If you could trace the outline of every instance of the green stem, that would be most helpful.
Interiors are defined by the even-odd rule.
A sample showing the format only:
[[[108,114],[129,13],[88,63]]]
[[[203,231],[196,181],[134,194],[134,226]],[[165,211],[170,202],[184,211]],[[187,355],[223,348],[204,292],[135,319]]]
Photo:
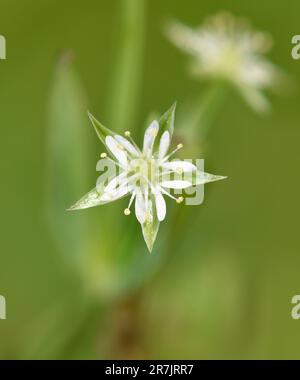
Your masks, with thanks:
[[[115,58],[115,64],[113,76],[112,92],[110,110],[110,124],[115,130],[124,131],[135,125],[136,111],[138,108],[138,100],[140,95],[143,60],[145,32],[146,30],[146,0],[122,0],[120,6],[120,14],[122,15],[121,26],[120,44],[117,50],[117,54]]]
[[[205,96],[201,96],[196,105],[194,105],[190,118],[187,124],[187,133],[198,139],[204,140],[207,136],[208,133],[214,122],[216,115],[219,111],[223,103],[227,93],[228,88],[228,84],[222,81],[217,81],[212,84],[204,95]]]
[[[118,35],[115,36],[116,40],[114,59],[114,65],[111,74],[111,84],[109,98],[107,124],[109,124],[113,130],[122,134],[127,130],[132,130],[136,124],[137,110],[140,110],[139,102],[143,69],[144,43],[146,32],[146,10],[147,0],[119,0],[117,3],[119,15],[118,26]],[[124,239],[119,241],[115,239],[110,243],[110,238],[104,251],[108,254],[107,262],[113,267],[120,267],[126,263],[126,257],[124,257],[127,251],[125,246]],[[123,223],[124,215],[116,220],[115,215],[116,209],[107,212],[106,216],[103,236],[110,236],[111,227],[113,226],[115,234]],[[134,230],[134,226],[128,221],[126,226],[129,236]],[[115,247],[119,247],[116,251],[112,258],[111,251]]]
[[[196,140],[202,142],[206,137],[210,129],[214,124],[215,119],[225,101],[225,98],[229,87],[226,82],[215,82],[201,98],[200,106],[196,105],[192,111],[190,118],[187,123],[187,129],[185,132]],[[173,250],[178,247],[178,243],[182,244],[183,239],[188,235],[189,227],[188,219],[189,220],[193,219],[193,223],[197,222],[199,213],[193,216],[191,215],[194,210],[190,210],[190,207],[177,207],[172,213],[172,218],[173,222],[169,229],[165,247],[167,259],[164,261],[164,265],[168,262],[168,258]],[[179,237],[180,240],[174,239],[174,236]]]

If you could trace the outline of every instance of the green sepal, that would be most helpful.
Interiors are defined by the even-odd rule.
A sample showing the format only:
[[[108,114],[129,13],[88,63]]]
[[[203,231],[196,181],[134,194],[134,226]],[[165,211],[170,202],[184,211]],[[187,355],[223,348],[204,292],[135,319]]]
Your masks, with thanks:
[[[108,136],[113,136],[116,134],[101,123],[89,112],[88,111],[88,115],[96,132],[97,135],[103,144],[105,145],[105,138]]]
[[[170,135],[170,139],[171,141],[174,131],[174,129],[175,115],[177,103],[176,102],[160,117],[159,122],[159,131],[155,142],[154,151],[157,151],[158,147],[159,147],[160,139],[164,132],[168,131]]]

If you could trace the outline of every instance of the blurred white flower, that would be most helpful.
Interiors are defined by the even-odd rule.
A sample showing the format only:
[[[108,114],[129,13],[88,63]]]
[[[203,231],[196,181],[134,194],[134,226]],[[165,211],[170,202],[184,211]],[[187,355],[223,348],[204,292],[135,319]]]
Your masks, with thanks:
[[[270,87],[276,82],[276,78],[279,72],[273,64],[266,59],[264,54],[270,50],[272,43],[271,37],[264,33],[253,31],[245,21],[240,19],[236,19],[231,15],[227,13],[220,13],[210,18],[200,27],[193,29],[178,22],[171,22],[168,28],[167,32],[170,39],[177,47],[190,54],[193,58],[191,69],[194,75],[202,78],[219,79],[228,81],[236,87],[244,97],[251,107],[258,111],[262,111],[269,107],[269,103],[263,93],[264,90]]]
[[[99,136],[106,146],[111,157],[105,153],[101,154],[101,159],[98,163],[98,169],[107,167],[107,162],[113,164],[117,169],[105,185],[102,175],[95,188],[76,203],[70,210],[84,209],[112,202],[130,195],[129,205],[123,212],[128,217],[131,213],[130,208],[135,201],[135,215],[142,227],[145,240],[150,251],[155,240],[159,224],[166,218],[166,204],[164,196],[169,197],[181,204],[184,200],[183,196],[175,197],[170,193],[170,189],[180,190],[206,183],[224,179],[225,177],[217,176],[199,171],[195,165],[190,162],[180,160],[170,161],[170,158],[182,147],[182,143],[178,145],[175,150],[169,153],[173,129],[175,106],[162,117],[160,122],[154,120],[145,132],[142,151],[134,142],[129,131],[125,133],[125,137],[114,133],[101,125],[91,114],[90,118]],[[155,139],[160,132],[160,125],[162,129],[159,141]]]

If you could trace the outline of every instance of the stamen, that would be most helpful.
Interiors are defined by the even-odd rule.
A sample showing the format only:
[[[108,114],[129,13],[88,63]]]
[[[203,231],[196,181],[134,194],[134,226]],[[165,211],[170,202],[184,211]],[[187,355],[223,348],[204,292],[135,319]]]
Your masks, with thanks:
[[[160,191],[164,194],[166,195],[177,202],[177,198],[176,198],[173,196],[167,191],[161,187],[160,186]]]
[[[128,207],[129,210],[135,198],[136,194],[134,191],[133,193],[130,200]]]
[[[133,192],[128,206],[124,211],[125,216],[129,216],[131,213],[130,209],[134,199],[135,199],[136,194],[134,193],[136,192]]]
[[[184,198],[182,197],[178,197],[180,198],[177,198],[176,202],[177,204],[181,204],[184,200]]]
[[[103,159],[107,158],[107,153],[101,153],[100,157]]]
[[[124,134],[126,138],[127,136],[127,138],[131,136],[131,135],[130,131],[126,131]]]
[[[163,162],[167,161],[172,156],[179,150],[183,148],[183,144],[178,144],[176,148],[177,149],[175,149],[168,155],[163,159]]]

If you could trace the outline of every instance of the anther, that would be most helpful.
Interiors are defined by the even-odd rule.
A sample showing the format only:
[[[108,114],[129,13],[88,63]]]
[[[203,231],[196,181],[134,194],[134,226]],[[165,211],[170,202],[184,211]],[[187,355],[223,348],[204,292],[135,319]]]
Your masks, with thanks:
[[[178,144],[175,150],[174,150],[169,154],[165,157],[164,156],[164,161],[163,159],[164,163],[166,161],[171,157],[179,150],[183,148],[183,144]]]
[[[127,131],[124,133],[125,137],[130,137],[131,135],[130,131]]]
[[[184,200],[184,198],[182,197],[180,197],[176,199],[176,203],[179,204],[181,204]]]
[[[102,159],[107,158],[107,153],[102,153],[100,156]]]
[[[124,214],[127,216],[129,216],[131,213],[130,209],[128,208],[127,207],[124,211]]]

